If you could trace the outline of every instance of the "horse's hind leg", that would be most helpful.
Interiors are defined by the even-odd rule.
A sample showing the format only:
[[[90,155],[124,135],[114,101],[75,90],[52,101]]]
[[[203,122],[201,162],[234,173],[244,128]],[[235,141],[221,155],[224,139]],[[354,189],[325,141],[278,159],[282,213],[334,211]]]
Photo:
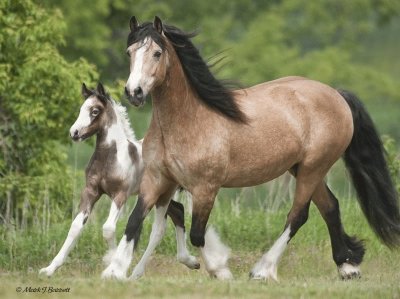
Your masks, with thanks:
[[[180,203],[173,200],[170,203],[170,204],[167,212],[173,222],[175,226],[176,233],[177,247],[177,257],[178,261],[186,266],[191,269],[200,269],[200,264],[194,256],[190,255],[186,245],[185,225],[184,220],[184,206]]]
[[[49,266],[40,270],[38,274],[44,274],[50,276],[63,264],[66,258],[74,246],[84,226],[95,203],[99,198],[100,194],[94,190],[90,188],[85,188],[81,194],[80,211],[73,221],[72,223],[66,239],[62,247],[58,253]]]
[[[284,230],[284,231],[267,253],[263,255],[253,268],[249,276],[254,279],[260,279],[264,280],[269,279],[278,280],[277,275],[277,265],[288,243],[294,236],[300,227],[307,221],[309,208],[311,197],[318,184],[322,179],[326,172],[320,170],[312,172],[300,167],[297,174],[296,188],[294,201],[291,209],[288,215]]]
[[[313,202],[316,204],[327,225],[330,234],[333,258],[338,268],[339,273],[342,279],[348,279],[360,277],[359,265],[362,261],[365,251],[365,249],[362,242],[353,237],[349,237],[344,231],[341,221],[338,201],[332,192],[328,188],[325,183],[320,183],[312,197]]]

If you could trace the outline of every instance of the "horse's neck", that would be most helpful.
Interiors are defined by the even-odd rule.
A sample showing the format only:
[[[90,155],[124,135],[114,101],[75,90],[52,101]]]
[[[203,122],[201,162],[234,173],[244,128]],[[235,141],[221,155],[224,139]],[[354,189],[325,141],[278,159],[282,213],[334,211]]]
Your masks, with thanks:
[[[129,140],[133,138],[127,134],[122,121],[117,114],[116,121],[111,124],[106,126],[99,131],[97,135],[96,145],[96,149],[102,149],[109,148],[115,143],[118,145],[126,145],[127,147]],[[130,140],[133,142],[135,140]]]
[[[188,126],[196,115],[196,121],[201,117],[199,113],[197,113],[201,108],[201,104],[186,77],[177,57],[171,61],[171,68],[163,84],[156,88],[152,94],[153,104],[153,109],[152,122],[162,131],[163,135],[170,133],[171,134],[175,134],[177,130],[182,134],[182,127],[185,126],[185,131],[189,130]]]

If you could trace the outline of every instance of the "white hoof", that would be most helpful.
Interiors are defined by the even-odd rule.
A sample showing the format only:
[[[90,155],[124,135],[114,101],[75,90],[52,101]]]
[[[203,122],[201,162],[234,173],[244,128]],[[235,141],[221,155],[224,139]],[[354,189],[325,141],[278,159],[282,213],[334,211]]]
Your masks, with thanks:
[[[110,265],[113,257],[116,252],[116,248],[112,249],[109,249],[103,258],[103,262],[104,266],[106,266]]]
[[[345,280],[361,278],[361,272],[358,266],[347,263],[344,263],[338,267],[339,274],[342,279]]]
[[[56,268],[49,266],[48,267],[40,269],[39,271],[39,275],[45,275],[49,277],[53,275],[56,269]]]
[[[135,268],[133,272],[132,271],[132,275],[129,278],[129,280],[137,280],[143,276],[144,274],[144,269],[139,269]]]
[[[277,265],[273,263],[268,263],[267,266],[257,263],[254,267],[252,271],[250,273],[250,279],[257,280],[262,280],[266,281],[269,280],[273,280],[277,282],[279,281],[277,275]]]
[[[122,281],[124,281],[128,278],[126,278],[126,273],[113,263],[111,263],[102,273],[101,278],[104,279],[114,279]]]
[[[183,264],[187,266],[188,268],[193,269],[198,269],[200,268],[200,264],[196,258],[196,257],[189,255],[182,257],[178,257],[178,261]]]
[[[232,274],[228,268],[223,268],[225,269],[220,269],[215,272],[214,275],[218,280],[231,280],[233,279],[233,275]]]

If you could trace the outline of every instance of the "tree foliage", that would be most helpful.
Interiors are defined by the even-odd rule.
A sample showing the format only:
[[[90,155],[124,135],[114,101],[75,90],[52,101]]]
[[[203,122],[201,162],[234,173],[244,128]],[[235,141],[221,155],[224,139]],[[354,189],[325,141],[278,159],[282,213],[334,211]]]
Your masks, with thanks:
[[[92,82],[97,76],[95,69],[83,59],[71,62],[66,61],[56,48],[64,43],[63,35],[65,27],[60,10],[45,10],[31,1],[21,0],[2,1],[0,5],[0,155],[0,205],[3,221],[9,222],[13,219],[24,219],[25,224],[29,224],[35,218],[35,213],[52,203],[56,205],[57,201],[67,203],[66,198],[71,196],[71,185],[66,163],[66,150],[64,145],[68,143],[68,131],[81,101],[80,94],[80,86],[83,81]],[[28,208],[31,212],[24,217],[23,215]]]

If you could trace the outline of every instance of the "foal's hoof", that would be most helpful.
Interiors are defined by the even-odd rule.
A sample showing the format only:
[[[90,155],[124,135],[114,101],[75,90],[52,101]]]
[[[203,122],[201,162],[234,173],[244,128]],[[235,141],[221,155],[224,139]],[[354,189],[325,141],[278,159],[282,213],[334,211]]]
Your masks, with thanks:
[[[55,269],[54,269],[49,266],[50,267],[43,268],[39,270],[39,275],[45,275],[49,277],[53,275],[55,271]]]
[[[358,279],[361,278],[361,273],[359,268],[357,265],[353,265],[348,263],[344,263],[338,267],[339,274],[342,280]]]

